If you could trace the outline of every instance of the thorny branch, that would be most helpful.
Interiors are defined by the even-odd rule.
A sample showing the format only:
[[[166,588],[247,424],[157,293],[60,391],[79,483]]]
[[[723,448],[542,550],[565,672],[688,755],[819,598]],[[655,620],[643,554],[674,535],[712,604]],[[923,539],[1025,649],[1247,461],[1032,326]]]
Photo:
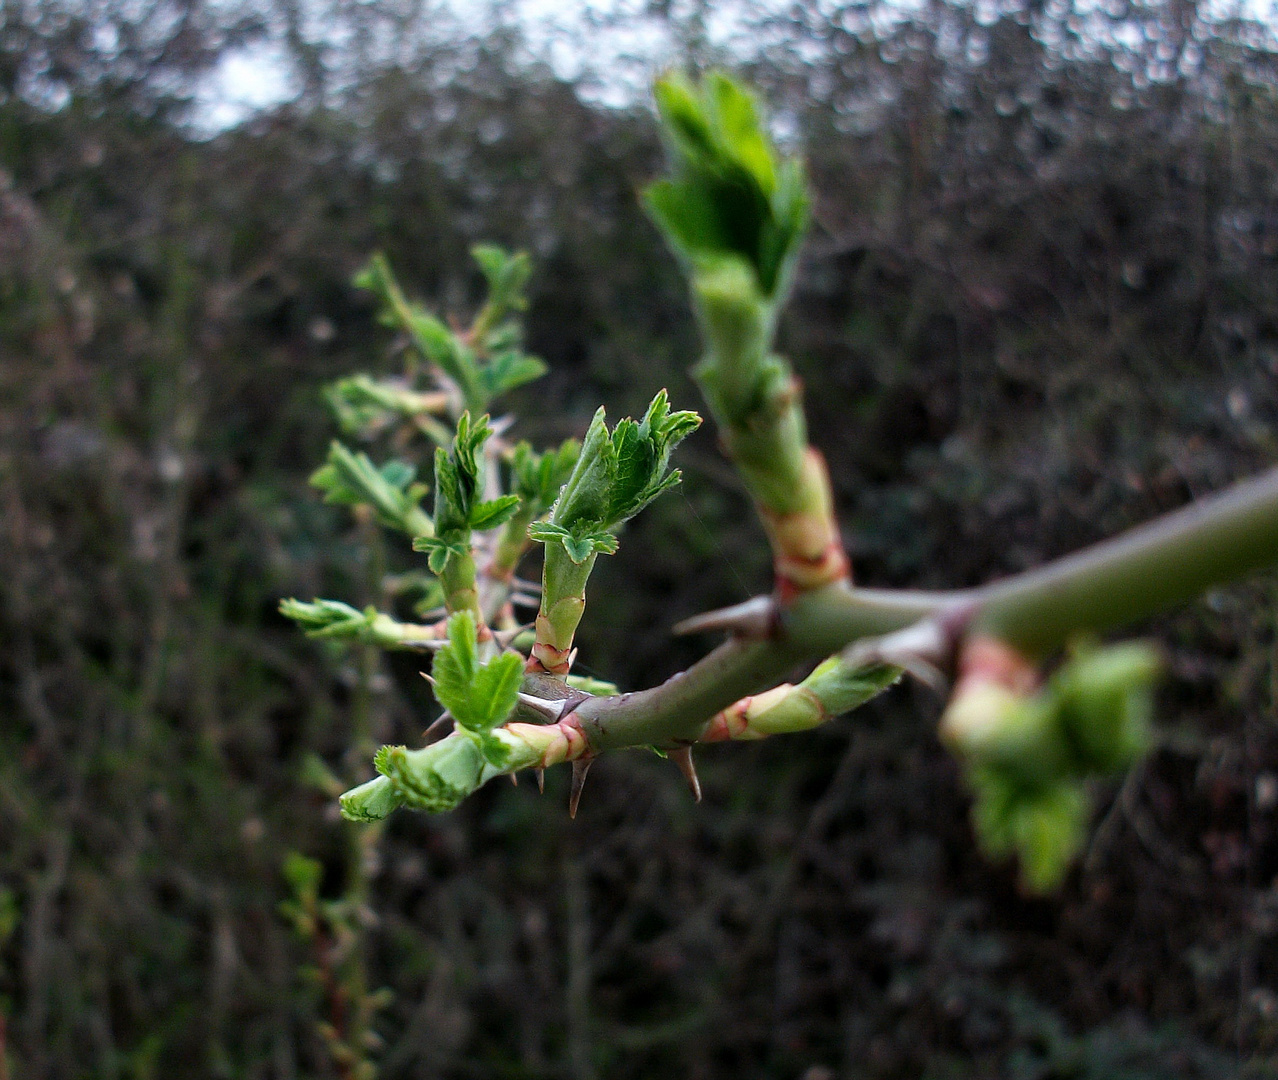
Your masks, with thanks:
[[[1028,888],[1052,888],[1081,847],[1090,806],[1087,782],[1128,768],[1147,749],[1156,653],[1143,643],[1097,648],[1093,638],[1278,561],[1278,470],[1046,566],[978,588],[931,593],[854,588],[823,455],[809,442],[800,383],[772,345],[809,215],[802,162],[778,155],[748,91],[713,72],[698,85],[674,75],[655,87],[671,176],[648,187],[644,201],[684,269],[706,352],[693,371],[719,429],[720,443],[745,483],[773,553],[773,594],[686,621],[678,632],[727,631],[728,641],[657,687],[624,694],[575,678],[576,637],[596,559],[617,552],[620,526],[680,480],[668,466],[672,450],[701,422],[694,413],[673,411],[661,390],[641,420],[625,418],[610,429],[600,408],[582,441],[537,455],[525,443],[511,447],[483,411],[501,393],[543,373],[542,362],[521,352],[513,312],[523,309],[528,259],[486,246],[473,252],[489,284],[489,299],[466,332],[455,331],[406,299],[380,256],[358,279],[384,301],[385,319],[413,341],[418,359],[398,384],[345,379],[330,394],[340,417],[361,432],[409,421],[436,442],[433,516],[419,505],[429,489],[403,461],[379,466],[337,443],[314,480],[332,502],[361,506],[384,527],[407,532],[435,575],[420,584],[419,625],[331,601],[285,602],[284,610],[315,635],[436,651],[430,677],[455,731],[422,749],[384,746],[375,759],[379,776],[342,796],[343,813],[356,820],[377,821],[398,807],[448,810],[492,777],[569,762],[574,769],[569,812],[574,814],[591,761],[603,751],[648,745],[670,755],[699,799],[692,745],[805,731],[864,703],[910,672],[951,695],[939,734],[961,763],[974,797],[973,820],[981,845],[993,856],[1017,855]],[[532,543],[544,547],[540,586],[515,578],[521,558]],[[538,607],[531,634],[521,636],[512,604]],[[820,661],[798,684],[779,682],[796,666]],[[1069,655],[1049,676],[1041,668],[1064,649]],[[433,417],[443,404],[456,433]]]

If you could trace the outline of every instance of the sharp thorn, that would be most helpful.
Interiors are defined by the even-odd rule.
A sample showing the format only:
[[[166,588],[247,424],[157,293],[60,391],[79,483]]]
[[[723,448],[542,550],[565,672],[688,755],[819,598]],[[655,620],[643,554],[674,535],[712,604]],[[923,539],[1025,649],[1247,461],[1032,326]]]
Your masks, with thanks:
[[[575,819],[581,795],[587,774],[592,763],[593,759],[589,758],[578,758],[572,761],[572,775],[569,806],[569,812],[570,818]]]
[[[433,638],[431,639],[405,639],[400,643],[404,646],[433,652],[443,648],[449,642],[439,639]]]
[[[942,697],[947,696],[949,689],[949,680],[939,667],[924,659],[915,657],[909,659],[901,665],[904,670]]]
[[[433,687],[435,686],[435,680],[432,675],[426,672],[419,672],[424,679]]]
[[[668,757],[676,764],[686,781],[693,796],[695,802],[700,803],[702,797],[701,788],[690,746],[681,746],[668,752]]]
[[[511,427],[515,420],[514,415],[506,415],[489,420],[489,427],[494,437],[499,436]]]
[[[857,641],[842,653],[842,660],[853,668],[867,667],[878,664],[888,664],[901,668],[942,695],[948,691],[948,680],[943,669],[948,662],[954,647],[951,630],[936,619],[925,619],[908,627],[881,637]]]
[[[519,691],[517,695],[519,702],[540,715],[551,723],[557,722],[562,716],[565,709],[569,703],[567,700],[553,700],[539,697]]]
[[[522,624],[508,630],[495,631],[493,637],[504,648],[509,647],[510,643],[522,633],[532,628],[532,624]]]
[[[453,718],[450,712],[445,711],[428,726],[423,735],[423,738],[428,738],[434,733],[453,721]]]
[[[518,777],[515,773],[509,774],[512,785],[517,788],[519,786]]]
[[[569,670],[574,666],[578,651],[577,647],[573,647],[567,657],[567,663]]]
[[[774,629],[776,613],[775,603],[770,596],[759,596],[737,605],[700,614],[681,621],[671,629],[674,635],[685,635],[716,630],[726,630],[736,635],[746,637],[767,637]]]
[[[538,768],[533,771],[535,771],[536,778],[539,794],[544,794],[545,780],[545,768]]]

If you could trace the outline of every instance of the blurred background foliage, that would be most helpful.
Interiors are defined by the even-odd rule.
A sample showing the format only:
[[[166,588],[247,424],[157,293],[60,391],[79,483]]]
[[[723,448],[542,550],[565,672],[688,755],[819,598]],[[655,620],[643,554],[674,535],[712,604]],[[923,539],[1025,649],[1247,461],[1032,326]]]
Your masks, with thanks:
[[[677,407],[694,407],[695,337],[672,262],[638,208],[637,189],[658,171],[659,149],[636,69],[729,61],[764,89],[781,135],[810,159],[817,213],[783,339],[806,383],[815,440],[828,454],[860,582],[954,587],[1031,566],[1275,463],[1278,431],[1278,60],[1271,26],[1190,0],[974,0],[621,5],[575,37],[532,35],[508,6],[458,16],[408,1],[11,0],[0,7],[0,1077],[286,1078],[352,1076],[322,1034],[368,1004],[333,991],[390,990],[374,1021],[381,1077],[1098,1078],[1278,1076],[1278,687],[1274,576],[1213,594],[1151,627],[1170,654],[1159,753],[1105,799],[1088,857],[1058,898],[1030,901],[974,853],[956,770],[934,740],[939,701],[909,687],[814,734],[704,753],[705,803],[694,808],[674,770],[651,755],[621,754],[596,764],[578,820],[567,820],[563,769],[548,774],[548,796],[495,784],[446,818],[398,814],[380,834],[338,822],[327,773],[362,780],[368,741],[415,741],[431,715],[414,660],[319,649],[275,613],[282,595],[375,599],[384,574],[412,563],[306,487],[333,431],[319,388],[356,369],[392,370],[397,348],[349,277],[374,249],[385,249],[408,291],[444,311],[469,312],[482,284],[465,252],[479,239],[528,248],[535,258],[529,341],[552,374],[517,394],[521,435],[545,442],[580,433],[599,402],[619,417],[667,384]],[[580,638],[585,669],[637,688],[678,670],[702,643],[669,640],[673,620],[767,587],[765,545],[710,431],[679,452],[686,484],[635,522],[598,573]],[[203,86],[235,54],[287,72],[288,95],[233,125],[210,125]],[[663,42],[646,59],[592,69],[594,32]]]

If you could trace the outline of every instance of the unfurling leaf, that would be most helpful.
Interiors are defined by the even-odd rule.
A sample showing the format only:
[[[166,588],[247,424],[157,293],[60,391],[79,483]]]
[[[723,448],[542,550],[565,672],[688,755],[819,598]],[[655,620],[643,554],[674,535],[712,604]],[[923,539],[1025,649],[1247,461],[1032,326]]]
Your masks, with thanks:
[[[284,616],[293,620],[310,636],[341,636],[353,629],[362,630],[369,622],[366,614],[343,602],[320,599],[309,603],[290,598],[281,601],[279,609]]]
[[[367,436],[382,431],[397,420],[419,418],[442,411],[447,402],[447,395],[441,392],[423,393],[414,390],[403,380],[376,380],[362,374],[337,381],[324,389],[324,398],[346,433]]]
[[[492,500],[476,504],[471,510],[469,520],[470,528],[475,531],[486,531],[497,527],[508,521],[519,508],[521,500],[519,495],[511,494]]]
[[[486,501],[479,498],[484,486],[484,444],[491,434],[487,415],[474,422],[466,411],[458,420],[456,435],[450,449],[437,448],[435,459],[435,508],[432,537],[415,542],[415,549],[428,552],[430,570],[436,574],[442,574],[453,557],[466,558],[470,552],[471,531],[497,528],[516,513],[520,497],[513,494]]]
[[[655,396],[642,421],[625,418],[609,433],[602,408],[594,416],[574,465],[551,512],[549,522],[534,524],[528,535],[542,542],[560,541],[575,563],[582,563],[591,553],[616,551],[616,542],[611,532],[640,511],[655,498],[678,482],[679,472],[666,472],[672,449],[700,425],[700,418],[693,412],[671,412],[665,390]]]
[[[391,781],[386,776],[379,776],[346,792],[339,798],[342,815],[349,820],[364,822],[371,822],[383,819],[402,804],[403,800]]]
[[[1060,782],[1045,787],[1025,786],[996,770],[979,770],[969,777],[975,796],[972,814],[973,824],[979,844],[990,858],[1000,859],[1017,854],[1022,882],[1034,893],[1048,892],[1058,887],[1083,846],[1092,804],[1083,785],[1077,782]]]
[[[282,601],[279,609],[284,616],[297,622],[309,637],[321,639],[364,642],[386,648],[419,648],[436,638],[435,627],[402,623],[370,606],[361,612],[342,602],[322,599],[309,603],[290,598]]]
[[[1050,684],[1059,703],[1062,725],[1072,738],[1081,767],[1104,774],[1113,774],[1129,767],[1148,751],[1152,736],[1152,688],[1162,664],[1156,650],[1145,642],[1132,642],[1101,649],[1082,647],[1054,674]]]
[[[504,653],[479,665],[475,621],[469,612],[460,612],[450,617],[448,627],[448,644],[436,652],[432,668],[436,698],[451,714],[459,727],[475,734],[485,734],[508,718],[515,706],[522,676],[523,660],[517,653]]]
[[[310,483],[325,492],[325,502],[340,505],[370,505],[382,525],[417,536],[430,533],[432,526],[418,504],[427,490],[424,485],[414,483],[415,471],[412,466],[400,461],[390,461],[379,468],[363,453],[354,453],[338,441],[331,443],[327,462],[311,476]]]
[[[468,532],[472,526],[472,516],[483,488],[484,464],[482,447],[492,433],[486,414],[473,422],[469,412],[463,412],[458,421],[456,434],[451,449],[437,448],[435,460],[436,491],[434,522],[437,535]]]
[[[532,267],[526,252],[509,253],[494,245],[479,245],[471,251],[487,280],[489,296],[470,333],[458,333],[417,304],[408,301],[400,289],[384,256],[378,253],[354,279],[354,285],[373,291],[382,302],[381,321],[407,334],[419,356],[459,390],[467,408],[477,412],[485,409],[494,398],[543,375],[548,368],[541,359],[524,353],[520,347],[521,332],[517,321],[506,317],[527,307],[525,291]],[[413,402],[401,401],[382,405],[402,410]]]
[[[653,184],[643,193],[649,210],[678,255],[697,273],[730,259],[749,267],[765,298],[775,304],[785,293],[808,218],[808,201],[802,165],[797,159],[782,159],[769,139],[752,94],[721,72],[710,72],[698,86],[677,73],[656,82],[655,93],[674,178]]]
[[[477,743],[465,735],[456,734],[418,750],[411,751],[402,746],[383,746],[377,753],[374,763],[379,772],[390,781],[403,805],[429,812],[441,812],[453,809],[465,798],[476,790],[482,782],[485,759]],[[356,805],[357,810],[368,810],[367,801]]]
[[[530,519],[540,516],[552,506],[564,484],[568,480],[582,446],[576,439],[568,439],[557,449],[536,453],[526,441],[515,445],[511,458],[512,489],[523,501],[524,511]]]

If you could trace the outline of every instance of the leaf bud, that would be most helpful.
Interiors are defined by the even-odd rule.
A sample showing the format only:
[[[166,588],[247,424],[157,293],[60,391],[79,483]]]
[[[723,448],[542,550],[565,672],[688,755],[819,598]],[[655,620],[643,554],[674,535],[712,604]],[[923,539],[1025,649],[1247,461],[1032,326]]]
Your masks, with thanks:
[[[387,776],[378,776],[346,792],[339,798],[342,815],[348,820],[364,822],[373,822],[383,819],[402,804],[403,800],[391,781]]]
[[[960,677],[940,723],[940,739],[960,758],[971,767],[993,766],[1027,783],[1047,783],[1064,778],[1071,770],[1069,748],[1059,731],[1052,702],[1034,690],[1038,675],[1032,664],[1004,643],[988,637],[976,637],[965,643],[960,660]]]
[[[1147,752],[1151,741],[1152,686],[1161,666],[1157,651],[1147,643],[1131,642],[1100,649],[1079,649],[1052,678],[1050,688],[1059,705],[1062,726],[1076,747],[1081,771],[1108,774],[1127,768]]]
[[[402,746],[385,746],[377,754],[375,764],[378,770],[390,780],[404,805],[434,813],[452,810],[481,785],[485,759],[480,749],[470,737],[462,732],[454,734],[419,750],[411,751]]]

